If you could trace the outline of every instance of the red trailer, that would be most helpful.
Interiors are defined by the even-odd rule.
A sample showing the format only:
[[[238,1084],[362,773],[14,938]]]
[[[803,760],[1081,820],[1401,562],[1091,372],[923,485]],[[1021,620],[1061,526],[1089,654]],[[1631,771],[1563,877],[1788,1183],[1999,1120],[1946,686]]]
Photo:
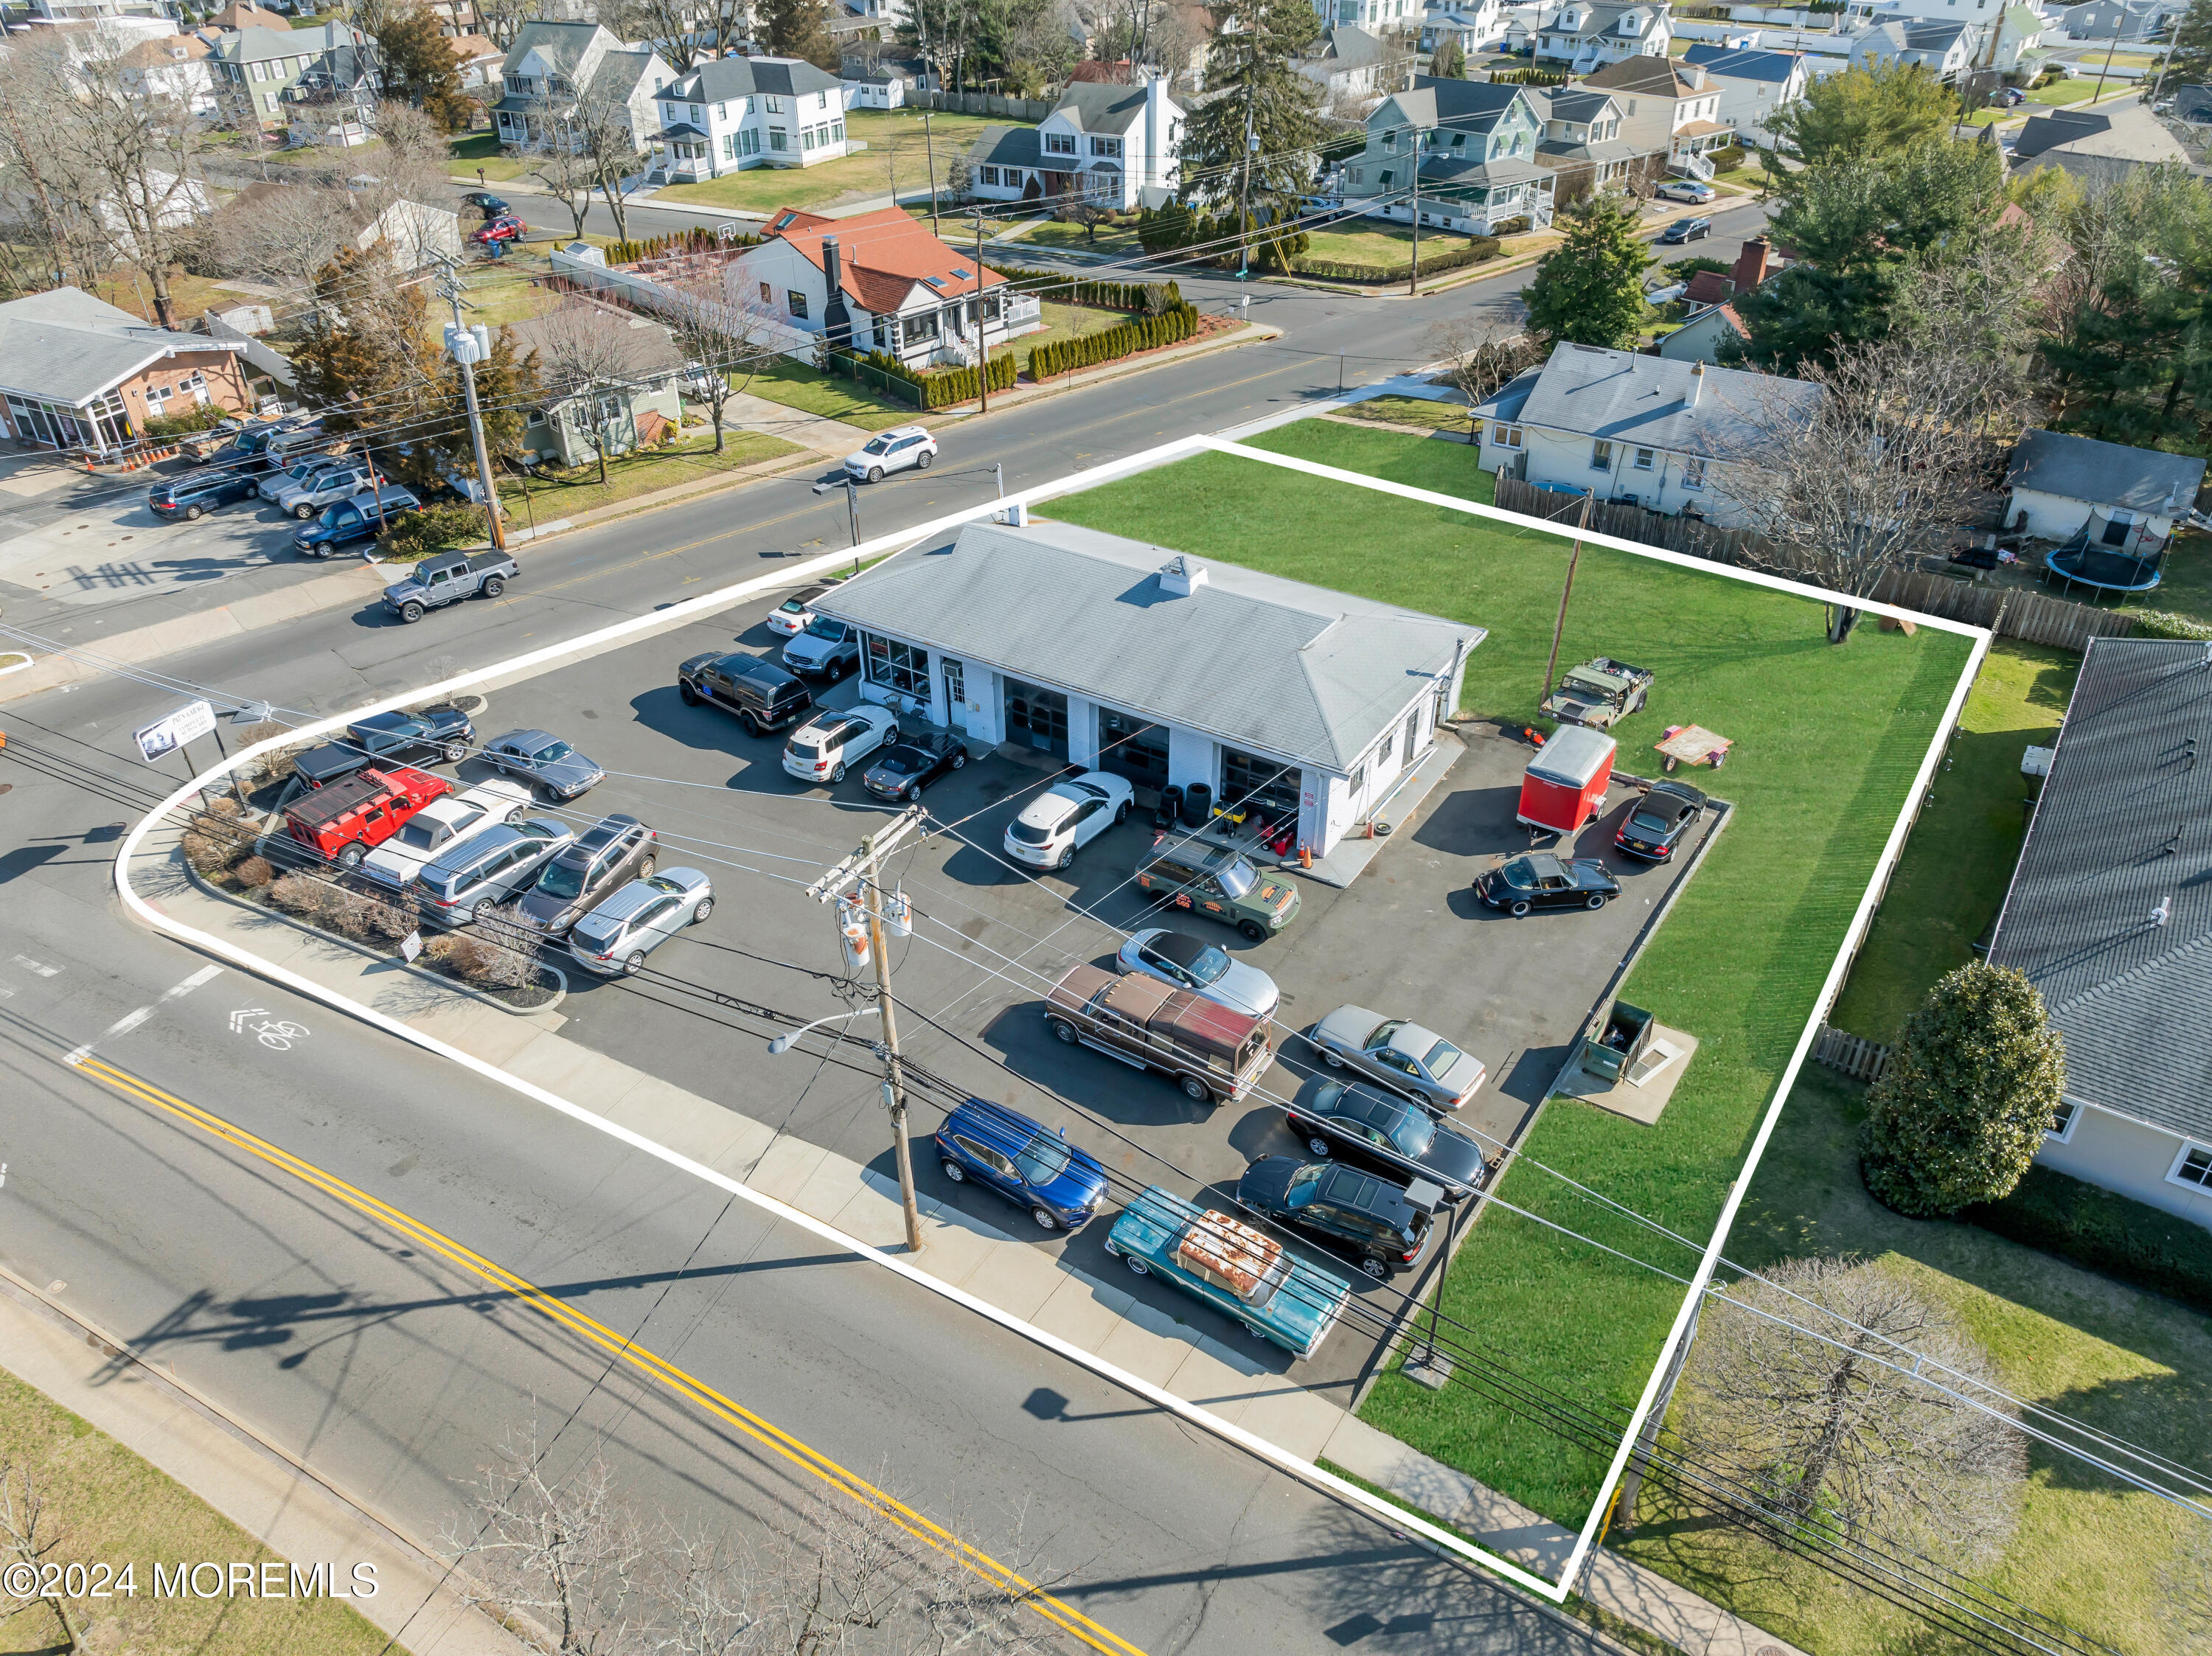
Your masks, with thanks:
[[[1600,814],[1611,775],[1617,743],[1612,737],[1589,726],[1569,725],[1559,727],[1527,765],[1516,815],[1520,822],[1529,828],[1571,835]]]

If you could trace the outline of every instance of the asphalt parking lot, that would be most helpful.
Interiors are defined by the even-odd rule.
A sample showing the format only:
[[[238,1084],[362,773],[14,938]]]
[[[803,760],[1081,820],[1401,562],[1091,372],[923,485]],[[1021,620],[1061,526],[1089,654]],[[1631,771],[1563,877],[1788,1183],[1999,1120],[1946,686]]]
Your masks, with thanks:
[[[1066,875],[1018,872],[996,857],[1007,822],[1050,776],[1034,756],[980,753],[925,795],[938,830],[896,853],[889,870],[914,904],[913,935],[890,943],[904,1049],[932,1071],[1064,1130],[1123,1181],[1222,1194],[1259,1156],[1299,1153],[1274,1102],[1319,1085],[1316,1055],[1295,1032],[1279,1038],[1277,1063],[1249,1098],[1216,1108],[1194,1103],[1170,1080],[1051,1039],[1040,1003],[1048,980],[1076,959],[1109,966],[1126,931],[1159,922],[1128,877],[1153,835],[1146,811],[1086,846]],[[1225,926],[1193,925],[1281,986],[1283,1029],[1299,1031],[1346,1001],[1424,1023],[1484,1061],[1489,1076],[1462,1115],[1496,1151],[1521,1131],[1559,1071],[1583,1021],[1689,858],[1657,868],[1607,857],[1626,889],[1606,909],[1510,919],[1480,906],[1468,887],[1495,859],[1528,847],[1512,815],[1528,749],[1482,725],[1465,725],[1463,755],[1349,889],[1301,880],[1302,913],[1285,933],[1255,945]],[[846,1010],[825,980],[843,973],[831,912],[803,889],[886,817],[853,774],[836,788],[800,785],[781,770],[781,736],[751,738],[725,713],[681,703],[672,670],[688,656],[729,645],[770,655],[781,642],[763,625],[774,597],[493,693],[478,722],[480,740],[525,725],[552,730],[603,765],[611,774],[571,810],[578,827],[617,810],[638,815],[662,834],[660,865],[702,867],[716,883],[715,916],[652,955],[652,971],[810,1019]],[[878,1081],[862,1051],[844,1048],[859,1070],[821,1063],[819,1040],[771,1059],[750,1024],[665,984],[599,979],[570,966],[565,1037],[895,1176]],[[988,1193],[947,1181],[928,1149],[939,1112],[919,1098],[912,1118],[921,1191],[1073,1259],[1258,1357],[1282,1356],[1157,1280],[1139,1283],[1103,1253],[1108,1216],[1073,1237],[1045,1234]],[[1376,1348],[1373,1338],[1346,1325],[1299,1372],[1309,1385],[1349,1392]],[[1579,854],[1606,852],[1633,790],[1616,786],[1606,817],[1583,832]],[[1399,1294],[1331,1259],[1379,1311],[1395,1309]],[[854,699],[850,681],[825,694],[833,705]],[[466,610],[423,624],[465,624]],[[490,773],[466,760],[465,781]]]

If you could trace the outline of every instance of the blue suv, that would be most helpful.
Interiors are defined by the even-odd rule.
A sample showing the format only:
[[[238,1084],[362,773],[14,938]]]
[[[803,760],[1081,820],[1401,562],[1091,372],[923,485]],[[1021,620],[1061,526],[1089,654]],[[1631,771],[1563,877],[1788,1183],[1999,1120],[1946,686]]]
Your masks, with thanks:
[[[160,518],[196,520],[211,508],[254,496],[258,480],[242,472],[228,469],[188,476],[157,484],[149,491],[149,506]]]
[[[973,1098],[951,1111],[934,1138],[946,1177],[957,1184],[973,1180],[1027,1210],[1042,1230],[1078,1229],[1092,1217],[1106,1188],[1105,1169],[1097,1160],[1027,1116],[991,1101]]]

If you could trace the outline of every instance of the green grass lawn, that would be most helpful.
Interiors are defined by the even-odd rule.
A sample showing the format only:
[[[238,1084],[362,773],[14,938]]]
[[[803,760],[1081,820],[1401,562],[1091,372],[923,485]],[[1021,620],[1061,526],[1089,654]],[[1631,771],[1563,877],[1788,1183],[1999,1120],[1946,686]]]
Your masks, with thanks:
[[[2054,741],[2081,663],[2079,654],[2005,641],[1993,649],[1962,714],[1959,733],[1905,852],[1831,1022],[1882,1044],[1893,1042],[1927,990],[1947,972],[1972,959],[1972,945],[1991,922],[2007,889],[2025,832],[2024,800],[2031,786],[2019,769],[2025,748]]]
[[[760,168],[730,173],[704,183],[669,186],[657,192],[654,200],[664,204],[701,203],[766,213],[787,206],[817,207],[892,191],[928,187],[931,162],[920,112],[902,111],[854,111],[847,118],[848,137],[866,142],[866,149],[809,167]],[[941,184],[951,160],[966,151],[984,127],[1011,123],[945,112],[932,112],[935,175]]]
[[[1465,437],[1472,414],[1466,403],[1401,396],[1387,396],[1364,399],[1336,411],[1342,416],[1373,423],[1432,431],[1447,430]],[[1473,465],[1473,451],[1467,458],[1470,463],[1465,483],[1453,487],[1453,493],[1484,504],[1493,504],[1494,476]]]
[[[562,303],[562,295],[532,282],[526,270],[514,268],[504,260],[496,264],[482,263],[465,267],[464,303],[467,321],[496,327],[542,316]],[[444,319],[433,315],[434,324],[442,331]]]
[[[2119,606],[2122,610],[2150,610],[2179,614],[2201,622],[2212,622],[2212,537],[2192,531],[2178,532],[2164,564],[2160,585],[2138,598],[2130,598]]]
[[[1089,227],[1079,223],[1048,219],[1035,225],[1021,240],[1023,244],[1054,250],[1091,251],[1102,253],[1130,252],[1140,246],[1135,229],[1102,224],[1096,227],[1095,238]]]
[[[1696,721],[1737,740],[1736,755],[1714,785],[1737,806],[1730,823],[1620,992],[1704,1043],[1658,1126],[1646,1127],[1568,1101],[1550,1104],[1526,1144],[1528,1153],[1690,1237],[1709,1234],[1969,652],[1966,640],[1924,628],[1913,638],[1862,628],[1841,649],[1824,642],[1820,607],[1741,583],[1598,548],[1583,550],[1562,650],[1565,662],[1606,652],[1656,670],[1651,706],[1622,730],[1624,769],[1644,767],[1664,725]],[[1491,629],[1467,669],[1464,706],[1516,722],[1534,715],[1567,555],[1565,538],[1373,495],[1212,455],[1054,503],[1053,516],[1473,622]],[[1510,1368],[1579,1399],[1632,1405],[1680,1299],[1674,1282],[1495,1210],[1464,1245],[1445,1286],[1446,1311],[1482,1335]],[[1371,1422],[1558,1520],[1581,1522],[1603,1464],[1466,1389],[1434,1394],[1388,1374],[1362,1412]],[[1261,445],[1346,468],[1463,494],[1475,470],[1468,447],[1320,421],[1269,433]],[[1505,1175],[1504,1198],[1679,1274],[1692,1262],[1688,1252],[1613,1216],[1523,1162]],[[1330,532],[1356,513],[1359,536]]]
[[[503,481],[499,487],[509,522],[518,526],[547,523],[660,490],[697,482],[709,475],[805,452],[799,446],[763,434],[726,432],[723,454],[713,454],[711,429],[704,434],[692,434],[681,446],[618,456],[610,461],[608,482],[599,484],[596,462],[588,462],[558,481],[531,481],[526,492],[520,478]]]
[[[920,416],[915,405],[881,397],[866,385],[830,375],[792,359],[779,356],[747,380],[734,375],[732,379],[750,394],[775,403],[869,430],[876,430],[910,422]]]
[[[1730,1257],[1754,1269],[1803,1254],[1850,1253],[1900,1262],[1924,1295],[1950,1309],[1989,1351],[2008,1390],[2191,1465],[2204,1463],[2206,1418],[2212,1417],[2212,1319],[2156,1295],[2134,1289],[1966,1224],[1904,1219],[1867,1198],[1855,1167],[1862,1089],[1809,1067],[1795,1089],[1751,1187],[1731,1240]],[[2171,1507],[2031,1445],[2029,1483],[2019,1529],[1988,1580],[1996,1589],[2134,1656],[2162,1656],[2178,1643],[2158,1623],[2161,1572],[2176,1558],[2188,1520]],[[1635,1531],[1613,1535],[1613,1546],[1821,1656],[1893,1656],[1956,1649],[1878,1600],[1693,1513],[1677,1512],[1656,1492],[1642,1502]]]
[[[502,155],[499,140],[492,131],[459,136],[450,142],[451,175],[473,181],[480,168],[487,183],[510,180],[527,174],[528,164],[524,160]]]

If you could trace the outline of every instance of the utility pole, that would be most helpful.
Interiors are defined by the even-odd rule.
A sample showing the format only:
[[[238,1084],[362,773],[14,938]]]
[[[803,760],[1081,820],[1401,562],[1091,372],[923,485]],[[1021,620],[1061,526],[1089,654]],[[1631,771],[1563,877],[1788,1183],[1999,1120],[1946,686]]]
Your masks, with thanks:
[[[2154,79],[2151,94],[2151,105],[2154,107],[2162,89],[2163,82],[2170,67],[2171,58],[2178,38],[2179,24],[2177,20],[2170,29],[2166,51],[2161,59],[2159,73]]]
[[[926,152],[928,171],[933,227],[933,234],[942,235],[939,221],[937,179],[933,156],[933,139],[931,124],[931,111],[924,110],[922,115],[925,129]],[[979,241],[980,238],[980,215],[979,212]],[[894,196],[893,206],[897,205]]]
[[[1245,149],[1240,197],[1239,246],[1240,318],[1249,318],[1249,295],[1243,286],[1249,277],[1249,191],[1252,155],[1257,146],[1254,106],[1259,64],[1255,45],[1248,78],[1248,100]]]
[[[982,209],[979,206],[975,210],[975,314],[979,356],[979,393],[981,414],[988,414],[989,365],[987,330],[984,313],[983,264],[984,231]]]
[[[471,329],[463,321],[460,300],[464,289],[456,270],[449,265],[440,288],[453,306],[453,324],[447,336],[447,349],[460,367],[468,419],[480,486],[483,493],[491,548],[502,553],[506,549],[505,537],[484,439],[474,375],[474,362],[489,355],[488,335]]]
[[[2095,89],[2089,102],[2092,106],[2101,97],[2110,67],[2124,26],[2127,15],[2123,6],[2114,24],[2114,33],[2109,43],[2106,56],[2102,64]]]
[[[878,1052],[884,1065],[884,1097],[891,1120],[908,1253],[917,1255],[923,1248],[912,1167],[904,1083],[884,937],[878,872],[884,858],[909,834],[920,828],[926,814],[921,805],[912,805],[863,841],[860,848],[807,889],[808,895],[825,904],[857,880],[862,887],[869,945],[878,990],[882,1040]]]
[[[1408,297],[1418,296],[1418,274],[1419,244],[1419,185],[1425,138],[1423,131],[1416,125],[1413,127],[1412,207],[1413,258],[1409,272]]]
[[[1584,534],[1587,530],[1594,501],[1594,492],[1585,494],[1562,594],[1542,691],[1540,696],[1539,705],[1551,695],[1571,589]]]

